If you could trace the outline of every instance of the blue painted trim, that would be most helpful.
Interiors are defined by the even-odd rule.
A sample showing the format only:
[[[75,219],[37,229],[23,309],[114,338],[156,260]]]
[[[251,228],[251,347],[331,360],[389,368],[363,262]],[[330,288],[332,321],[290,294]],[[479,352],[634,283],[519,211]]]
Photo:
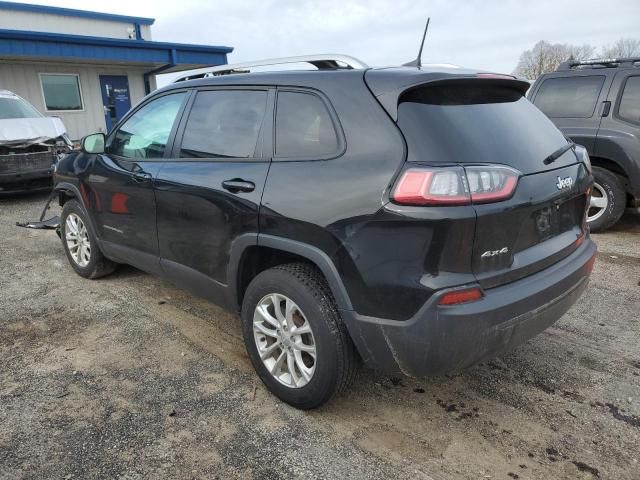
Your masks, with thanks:
[[[227,54],[233,52],[233,47],[221,46],[212,46],[151,41],[140,41],[125,39],[98,37],[55,33],[0,29],[0,39],[9,39],[34,41],[46,43],[63,43],[95,46],[116,47],[124,47],[130,49],[163,49],[167,50],[174,49],[192,52]]]
[[[0,57],[10,58],[14,57],[26,59],[37,57],[85,60],[89,59],[107,62],[126,62],[131,63],[164,65],[163,70],[180,65],[201,66],[227,64],[227,52],[234,50],[229,47],[211,47],[199,45],[171,44],[172,43],[118,39],[109,39],[71,35],[5,30],[0,30]]]
[[[137,17],[81,10],[58,7],[52,7],[48,6],[0,1],[0,9],[18,11],[59,15],[71,17],[87,18],[117,22],[136,23],[143,25],[151,25],[155,22],[155,18]]]
[[[139,23],[135,23],[134,27],[135,29],[136,40],[143,40],[142,34],[141,32],[141,28]]]
[[[143,77],[145,89],[145,94],[149,94],[151,91],[150,80],[150,76],[160,73],[174,67],[178,64],[177,53],[176,49],[172,49],[170,53],[170,63],[162,66],[153,70],[148,71],[143,74]]]

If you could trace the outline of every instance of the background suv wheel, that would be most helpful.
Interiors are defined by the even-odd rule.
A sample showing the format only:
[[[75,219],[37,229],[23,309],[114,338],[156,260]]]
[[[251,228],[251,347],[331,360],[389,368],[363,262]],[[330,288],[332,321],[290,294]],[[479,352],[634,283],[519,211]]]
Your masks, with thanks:
[[[624,188],[621,182],[615,174],[605,169],[598,167],[593,167],[594,183],[592,190],[590,207],[588,211],[587,220],[589,224],[591,231],[596,232],[606,230],[615,224],[620,218],[624,212],[626,201],[626,196]]]
[[[318,407],[349,386],[355,377],[358,361],[357,353],[339,315],[330,291],[320,272],[312,266],[301,263],[295,263],[276,267],[265,271],[256,276],[247,288],[242,307],[243,334],[248,354],[259,376],[267,388],[282,400],[297,408],[308,409]]]

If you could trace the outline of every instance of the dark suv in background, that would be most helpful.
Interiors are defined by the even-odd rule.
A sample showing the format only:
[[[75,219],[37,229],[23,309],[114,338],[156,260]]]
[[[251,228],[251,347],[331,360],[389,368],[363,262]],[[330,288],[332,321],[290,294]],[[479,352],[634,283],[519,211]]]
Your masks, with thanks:
[[[592,231],[601,231],[610,227],[618,221],[626,207],[640,207],[640,58],[623,58],[582,61],[569,61],[561,64],[555,72],[540,76],[532,87],[528,95],[529,99],[548,116],[568,138],[586,147],[591,159],[595,180],[588,217],[588,221]]]
[[[273,393],[299,409],[319,406],[352,382],[360,361],[373,368],[419,377],[464,368],[523,342],[550,326],[576,301],[586,286],[596,252],[585,221],[592,178],[587,150],[571,143],[524,95],[530,84],[512,77],[458,68],[429,67],[372,69],[346,56],[337,61],[320,56],[302,58],[319,70],[229,74],[249,69],[245,66],[226,66],[181,80],[150,95],[128,113],[107,137],[99,133],[83,139],[83,149],[58,162],[54,187],[63,209],[58,228],[70,265],[83,277],[96,278],[111,273],[120,262],[161,276],[240,315],[247,352],[260,378]]]

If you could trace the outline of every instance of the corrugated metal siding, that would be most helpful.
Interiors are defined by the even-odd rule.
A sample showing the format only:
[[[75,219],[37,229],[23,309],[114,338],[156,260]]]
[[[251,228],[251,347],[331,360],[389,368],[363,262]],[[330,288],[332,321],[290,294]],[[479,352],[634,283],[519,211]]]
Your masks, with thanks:
[[[2,10],[0,17],[0,28],[5,29],[34,31],[73,34],[125,39],[129,38],[129,28],[135,31],[133,23],[109,21],[97,19],[72,17],[60,15],[18,11]],[[147,25],[142,30],[143,38],[151,41],[150,29]]]
[[[6,89],[14,92],[26,99],[45,115],[57,116],[62,119],[72,139],[76,140],[87,134],[105,130],[105,124],[102,100],[100,89],[99,75],[127,75],[128,79],[132,106],[139,102],[144,96],[144,87],[143,74],[146,70],[142,68],[126,68],[114,66],[86,65],[43,63],[20,63],[0,62],[0,89]],[[46,112],[39,77],[39,73],[62,73],[79,74],[84,107],[84,111],[78,112]]]

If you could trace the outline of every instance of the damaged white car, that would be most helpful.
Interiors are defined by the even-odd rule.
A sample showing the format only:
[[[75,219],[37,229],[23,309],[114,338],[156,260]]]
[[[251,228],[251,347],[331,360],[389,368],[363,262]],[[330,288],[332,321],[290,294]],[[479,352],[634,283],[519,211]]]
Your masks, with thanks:
[[[54,117],[46,117],[24,99],[8,90],[0,90],[0,194],[20,191],[51,188],[52,168],[59,156],[68,152],[72,148],[72,143],[68,137],[65,127],[61,119]]]

